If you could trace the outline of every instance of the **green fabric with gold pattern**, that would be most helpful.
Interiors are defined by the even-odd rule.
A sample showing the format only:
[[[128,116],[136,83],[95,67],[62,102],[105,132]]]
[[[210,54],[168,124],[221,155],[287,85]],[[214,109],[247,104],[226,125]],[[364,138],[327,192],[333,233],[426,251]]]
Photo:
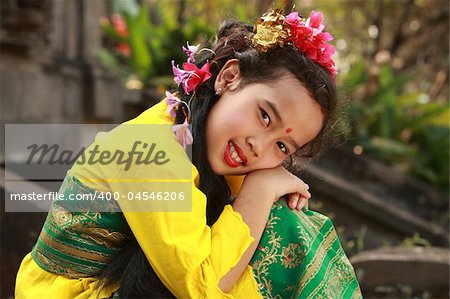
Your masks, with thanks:
[[[63,200],[65,201],[54,201],[50,212],[47,217],[37,242],[31,253],[33,259],[40,267],[49,272],[73,278],[88,277],[98,274],[111,259],[114,254],[121,248],[128,237],[126,221],[122,213],[106,212],[101,211],[118,211],[118,205],[114,200],[103,203],[97,200],[89,201]],[[67,175],[59,191],[67,200],[70,194],[92,196],[96,191],[89,188],[81,183],[78,179]]]
[[[272,208],[263,236],[253,257],[251,263],[261,293],[266,298],[362,298],[358,283],[352,267],[344,253],[331,221],[321,214],[305,209],[301,212],[289,210],[284,200],[279,200]],[[58,201],[53,203],[51,211],[47,217],[37,243],[32,251],[32,257],[40,267],[49,272],[74,278],[95,276],[100,272],[127,240],[129,232],[122,213],[100,212],[99,207],[105,211],[114,210],[118,207],[98,206],[98,202]],[[66,198],[71,194],[92,194],[97,192],[84,185],[74,177],[66,176],[59,192]],[[83,212],[73,212],[74,208],[83,210]],[[115,205],[114,201],[106,203]]]
[[[293,211],[289,209],[285,201],[281,199],[273,205],[263,236],[253,257],[251,263],[260,291],[265,298],[363,298],[353,268],[344,252],[332,223],[329,218],[316,212],[305,209],[301,211]]]

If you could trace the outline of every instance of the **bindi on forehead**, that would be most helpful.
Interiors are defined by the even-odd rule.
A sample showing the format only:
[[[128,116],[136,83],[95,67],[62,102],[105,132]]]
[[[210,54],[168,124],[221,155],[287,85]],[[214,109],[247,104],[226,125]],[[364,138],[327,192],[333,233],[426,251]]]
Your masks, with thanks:
[[[286,134],[288,134],[292,132],[292,128],[287,128],[286,130]]]

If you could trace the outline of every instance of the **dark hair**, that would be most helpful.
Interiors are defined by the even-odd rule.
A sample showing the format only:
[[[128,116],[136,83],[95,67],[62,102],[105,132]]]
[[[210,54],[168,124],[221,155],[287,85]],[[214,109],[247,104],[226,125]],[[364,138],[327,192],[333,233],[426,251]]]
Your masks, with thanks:
[[[212,77],[204,83],[199,85],[194,96],[186,95],[180,87],[178,93],[185,102],[190,102],[192,126],[194,139],[193,148],[193,163],[198,169],[200,176],[199,189],[207,196],[207,222],[210,226],[217,220],[225,205],[229,203],[230,191],[224,177],[214,173],[206,158],[206,147],[205,126],[208,113],[220,97],[215,94],[214,83],[218,74],[227,61],[231,59],[238,59],[242,78],[240,88],[253,83],[270,82],[284,74],[290,73],[302,83],[308,91],[311,97],[319,104],[324,115],[324,124],[319,134],[310,142],[297,151],[296,157],[311,159],[317,156],[338,140],[334,136],[339,136],[340,128],[337,121],[339,117],[335,83],[328,71],[291,46],[278,47],[265,53],[258,52],[252,46],[253,27],[239,22],[227,21],[220,26],[215,40],[211,48],[213,52],[203,51],[196,61],[198,68],[209,60]],[[146,263],[132,270],[129,274],[125,271],[117,272],[118,268],[122,269],[126,267],[127,263],[119,258],[113,259],[101,276],[102,280],[107,286],[122,278],[120,297],[127,298],[137,294],[129,292],[138,281],[146,281],[147,286],[138,286],[142,296],[153,297],[162,294],[167,291],[150,266],[138,244],[134,242],[134,256],[127,252],[121,255],[127,255],[128,264]],[[184,120],[184,112],[179,108],[175,122],[181,124]],[[295,164],[292,159],[286,166],[292,168]],[[141,277],[154,277],[156,280],[145,280]],[[137,273],[136,269],[146,269],[141,273]]]

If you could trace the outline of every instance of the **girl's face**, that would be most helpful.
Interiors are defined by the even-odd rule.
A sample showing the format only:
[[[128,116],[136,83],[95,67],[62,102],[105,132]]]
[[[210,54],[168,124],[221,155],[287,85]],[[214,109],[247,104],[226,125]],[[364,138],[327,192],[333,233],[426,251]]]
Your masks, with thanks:
[[[257,170],[276,167],[285,159],[301,147],[309,142],[320,132],[324,117],[320,107],[310,96],[304,86],[289,73],[270,83],[254,83],[232,91],[239,85],[240,79],[239,73],[223,81],[225,90],[218,101],[211,110],[207,118],[206,130],[207,156],[213,171],[219,175],[241,175]],[[220,86],[220,76],[218,76],[219,84],[216,80],[216,86]]]

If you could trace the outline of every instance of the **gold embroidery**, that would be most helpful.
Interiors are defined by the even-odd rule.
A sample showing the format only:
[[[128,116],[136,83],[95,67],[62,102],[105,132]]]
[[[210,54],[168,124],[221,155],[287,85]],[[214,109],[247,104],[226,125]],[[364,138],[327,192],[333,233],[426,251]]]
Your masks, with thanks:
[[[361,298],[357,281],[354,275],[354,271],[341,246],[335,230],[328,218],[312,211],[302,212],[291,211],[284,205],[277,202],[273,207],[262,239],[252,260],[253,271],[261,293],[266,298],[321,298],[325,299],[351,297]],[[284,222],[289,222],[288,227],[298,227],[298,233],[289,233],[286,229]],[[276,215],[282,217],[283,224],[279,218],[273,219]],[[306,292],[305,287],[312,288],[311,291]],[[298,219],[291,218],[293,214],[297,215]],[[276,276],[279,270],[282,278]],[[284,210],[277,214],[283,208]]]
[[[124,241],[128,238],[125,235],[118,232],[110,232],[109,230],[102,228],[98,228],[94,227],[89,229],[88,234],[81,234],[81,236],[87,239],[89,239],[100,245],[111,248],[119,248],[123,245]]]
[[[315,259],[311,261],[312,265],[307,265],[305,273],[301,280],[300,285],[302,287],[306,285],[315,275],[316,273],[320,268],[320,264],[321,264],[326,253],[330,245],[337,237],[335,231],[331,229],[326,237],[323,242],[323,244],[318,246],[319,250],[317,251]]]
[[[339,297],[339,295],[342,291],[342,286],[341,282],[343,282],[342,275],[342,271],[336,271],[337,269],[335,268],[336,264],[340,258],[340,255],[338,254],[343,252],[337,252],[329,262],[328,266],[325,272],[324,276],[326,279],[321,280],[320,284],[309,294],[308,298],[317,298],[318,295],[315,295],[321,290],[320,296],[325,296],[325,298],[334,298]]]
[[[82,260],[98,262],[103,263],[108,263],[111,259],[111,257],[106,255],[104,256],[97,252],[92,252],[94,251],[89,252],[74,248],[57,241],[53,240],[50,236],[46,234],[44,230],[42,230],[39,239],[50,247],[63,253],[73,256]]]
[[[111,231],[107,229],[100,227],[101,226],[98,222],[102,216],[99,212],[92,213],[88,212],[80,214],[72,213],[60,207],[51,212],[52,219],[57,228],[58,229],[52,229],[57,235],[61,234],[61,230],[65,232],[65,236],[71,239],[75,239],[85,244],[91,244],[91,242],[86,242],[83,238],[88,239],[96,243],[96,244],[104,246],[108,248],[115,249],[120,248],[127,237],[126,235],[118,232]],[[82,238],[80,238],[73,234],[79,234]]]
[[[45,250],[45,256],[41,251],[40,253],[40,249],[37,245],[33,251],[33,259],[42,267],[48,272],[66,276],[72,278],[79,278],[88,277],[93,275],[93,273],[98,273],[99,269],[70,261],[68,261],[58,256],[56,256]],[[55,263],[56,260],[61,261],[60,263]]]
[[[296,267],[302,262],[303,258],[303,253],[299,245],[294,243],[290,243],[292,244],[288,244],[288,246],[283,248],[282,250],[281,257],[281,262],[284,267],[291,269]]]

